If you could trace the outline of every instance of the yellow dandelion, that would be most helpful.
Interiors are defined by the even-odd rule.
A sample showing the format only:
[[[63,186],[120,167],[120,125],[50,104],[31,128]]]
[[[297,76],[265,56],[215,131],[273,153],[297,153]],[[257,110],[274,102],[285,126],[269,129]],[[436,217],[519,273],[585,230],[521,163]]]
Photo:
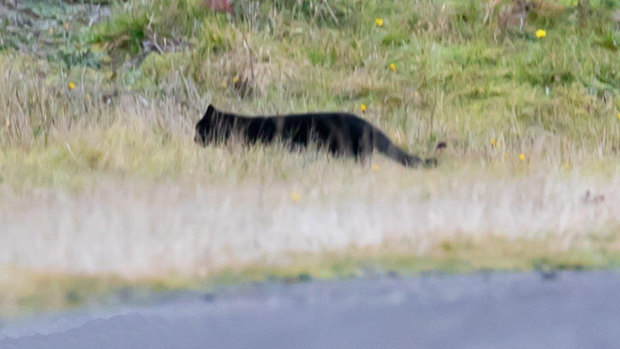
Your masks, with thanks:
[[[573,1],[572,5],[573,7],[577,7],[578,5],[578,1]]]
[[[291,196],[291,200],[295,203],[296,203],[300,202],[301,198],[300,194],[294,191],[295,192],[292,192]]]
[[[360,107],[361,112],[365,112],[367,110],[367,106],[365,104],[361,104]]]
[[[396,69],[396,65],[394,63],[390,63],[389,68],[391,69],[389,70],[395,71]]]
[[[227,83],[225,80],[221,82],[221,87],[225,89],[226,87],[227,89]]]
[[[379,171],[380,169],[381,168],[377,165],[373,164],[372,166],[371,164],[371,170],[374,171]]]
[[[383,26],[383,19],[381,18],[376,18],[375,22],[376,26],[381,27]]]
[[[75,84],[73,82],[69,82],[68,87],[70,90],[76,89],[75,88]]]
[[[526,158],[525,154],[521,153],[519,156],[519,160],[524,161]]]
[[[538,29],[535,33],[536,37],[538,38],[542,38],[546,37],[546,30],[542,29]]]
[[[491,138],[490,143],[493,147],[496,146],[497,143],[495,138]]]
[[[236,74],[233,78],[233,83],[237,83],[239,80],[239,76],[237,75]]]
[[[617,115],[617,118],[620,122],[620,111]]]

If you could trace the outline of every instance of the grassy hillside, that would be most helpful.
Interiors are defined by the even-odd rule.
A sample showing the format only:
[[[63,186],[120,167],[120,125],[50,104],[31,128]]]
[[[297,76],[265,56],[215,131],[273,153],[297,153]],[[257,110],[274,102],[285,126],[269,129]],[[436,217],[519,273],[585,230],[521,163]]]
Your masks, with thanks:
[[[361,105],[367,106],[363,116],[385,129],[399,144],[413,152],[427,153],[439,139],[449,141],[449,161],[481,162],[482,166],[514,160],[523,153],[528,162],[543,162],[548,166],[570,166],[576,161],[608,163],[616,159],[620,140],[619,108],[618,4],[614,1],[591,1],[587,8],[570,1],[536,1],[521,19],[515,4],[508,2],[458,1],[410,1],[394,2],[345,0],[330,2],[294,1],[237,2],[234,15],[215,13],[200,1],[131,1],[113,6],[111,17],[100,24],[67,32],[59,38],[67,52],[43,61],[5,50],[1,63],[5,72],[2,89],[5,126],[2,130],[2,147],[21,153],[24,148],[44,147],[33,156],[42,156],[57,145],[69,156],[63,137],[93,139],[89,132],[102,133],[99,137],[121,138],[122,128],[133,127],[126,132],[149,132],[154,137],[131,137],[136,143],[158,138],[152,149],[155,158],[174,147],[174,143],[191,137],[191,126],[209,101],[225,109],[252,114],[320,110],[345,110],[361,113]],[[118,148],[108,163],[98,163],[98,145],[80,146],[87,167],[93,165],[105,172],[126,169],[114,160],[128,153]],[[143,125],[129,125],[115,109],[126,110],[126,103],[154,109]],[[190,172],[193,165],[178,164],[176,172]],[[141,146],[126,150],[143,153]],[[537,30],[544,30],[545,37],[536,37]],[[169,171],[169,165],[155,172]],[[14,71],[24,76],[16,80]],[[15,177],[25,179],[20,171]]]
[[[344,0],[325,1],[301,0],[233,1],[233,13],[215,12],[202,0],[132,0],[124,2],[89,2],[33,1],[0,7],[0,213],[1,269],[65,275],[121,275],[124,280],[160,279],[179,274],[189,277],[237,274],[273,275],[346,275],[365,272],[369,265],[408,270],[528,269],[542,264],[563,267],[602,267],[615,265],[620,209],[620,2],[613,0],[568,1]],[[405,149],[428,157],[439,140],[449,143],[436,170],[407,170],[377,155],[366,165],[317,153],[290,154],[277,146],[246,149],[234,146],[202,149],[193,144],[193,126],[209,103],[234,112],[256,114],[338,110],[354,112],[376,124]],[[4,301],[16,305],[25,289],[41,289],[35,281],[8,277]],[[58,298],[48,304],[70,304],[73,293],[61,288]],[[106,276],[112,285],[125,285],[114,276]]]

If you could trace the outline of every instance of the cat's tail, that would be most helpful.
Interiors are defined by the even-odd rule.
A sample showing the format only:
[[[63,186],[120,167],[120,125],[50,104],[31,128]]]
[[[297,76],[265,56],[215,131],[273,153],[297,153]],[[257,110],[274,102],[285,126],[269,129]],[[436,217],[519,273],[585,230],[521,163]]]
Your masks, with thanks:
[[[375,149],[392,159],[407,167],[416,167],[420,166],[429,167],[437,167],[437,160],[434,158],[423,159],[415,155],[410,154],[393,143],[386,135],[381,132],[376,132],[374,136],[374,145]]]

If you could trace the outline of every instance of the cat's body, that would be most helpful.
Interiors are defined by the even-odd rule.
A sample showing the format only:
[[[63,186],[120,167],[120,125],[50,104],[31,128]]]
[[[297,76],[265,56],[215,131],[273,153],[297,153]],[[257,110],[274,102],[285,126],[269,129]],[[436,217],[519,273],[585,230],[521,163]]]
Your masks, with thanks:
[[[406,166],[435,165],[437,160],[433,159],[422,160],[415,155],[411,155],[392,143],[382,131],[363,119],[349,113],[318,113],[294,114],[283,116],[263,116],[249,117],[230,113],[220,112],[210,104],[202,119],[196,124],[196,134],[194,140],[198,143],[204,145],[224,142],[231,138],[237,139],[246,144],[262,143],[267,144],[278,141],[288,145],[293,149],[307,148],[310,144],[316,144],[317,148],[325,149],[337,156],[352,156],[359,160],[363,160],[369,156],[376,150]]]

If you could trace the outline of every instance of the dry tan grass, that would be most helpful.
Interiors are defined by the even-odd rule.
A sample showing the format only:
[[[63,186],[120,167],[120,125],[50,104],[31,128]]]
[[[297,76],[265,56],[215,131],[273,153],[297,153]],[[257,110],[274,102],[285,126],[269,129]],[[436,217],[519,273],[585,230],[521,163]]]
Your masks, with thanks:
[[[128,92],[96,72],[72,71],[66,76],[52,72],[53,68],[21,56],[0,55],[0,114],[5,119],[0,132],[0,174],[4,183],[0,189],[0,265],[45,272],[90,273],[113,273],[132,276],[173,272],[204,275],[230,265],[264,260],[285,261],[287,253],[338,251],[354,246],[378,247],[392,243],[407,245],[413,255],[428,255],[440,243],[463,237],[481,239],[498,235],[513,239],[547,239],[559,249],[587,248],[590,236],[614,235],[620,215],[620,166],[615,145],[620,137],[620,125],[604,119],[574,117],[585,104],[588,114],[603,115],[613,108],[612,102],[601,103],[586,95],[573,106],[562,104],[566,99],[549,100],[530,113],[568,128],[563,133],[519,122],[520,109],[531,108],[537,90],[512,93],[519,102],[502,98],[489,102],[490,111],[473,110],[447,102],[460,91],[416,91],[403,79],[390,79],[378,72],[385,57],[371,57],[368,69],[347,74],[325,70],[308,64],[300,68],[267,46],[256,52],[256,72],[262,77],[257,86],[269,86],[268,91],[252,100],[239,98],[233,91],[218,89],[220,81],[247,69],[247,52],[240,47],[218,57],[206,59],[199,73],[218,95],[202,94],[191,79],[184,78],[181,67],[171,66],[160,82],[164,94],[145,91]],[[235,146],[201,149],[192,144],[193,126],[208,102],[216,100],[220,108],[251,114],[311,110],[317,108],[320,95],[303,95],[309,81],[322,91],[345,95],[363,94],[368,88],[383,100],[370,107],[364,117],[380,126],[405,148],[428,156],[431,152],[430,129],[450,143],[438,170],[407,170],[378,156],[365,167],[346,159],[332,159],[321,153],[290,154],[277,147],[242,149]],[[357,112],[359,104],[351,103],[338,108]],[[67,88],[69,80],[78,84],[74,91]],[[291,197],[295,192],[302,198],[296,203]],[[430,63],[429,70],[442,70]]]
[[[317,159],[266,150],[239,155],[218,148],[199,156],[218,165],[197,183],[161,182],[155,185],[116,179],[98,178],[96,187],[74,194],[49,189],[29,190],[26,196],[6,189],[1,193],[0,220],[3,231],[0,235],[0,264],[31,270],[76,273],[113,273],[128,276],[155,276],[171,272],[205,275],[232,265],[265,261],[285,261],[289,252],[322,252],[344,250],[353,246],[379,248],[385,244],[405,244],[412,255],[423,256],[433,252],[433,248],[443,242],[462,239],[483,240],[497,235],[512,239],[547,239],[554,248],[561,250],[587,248],[591,238],[600,238],[614,234],[620,217],[620,178],[617,174],[611,177],[598,178],[576,171],[569,173],[535,171],[526,176],[497,176],[478,172],[478,176],[454,175],[441,171],[407,171],[379,158],[375,163],[375,170],[321,158]],[[253,178],[230,178],[226,181],[211,179],[223,176],[234,166],[258,174]],[[271,171],[277,160],[282,173]],[[291,197],[296,192],[301,199]]]

